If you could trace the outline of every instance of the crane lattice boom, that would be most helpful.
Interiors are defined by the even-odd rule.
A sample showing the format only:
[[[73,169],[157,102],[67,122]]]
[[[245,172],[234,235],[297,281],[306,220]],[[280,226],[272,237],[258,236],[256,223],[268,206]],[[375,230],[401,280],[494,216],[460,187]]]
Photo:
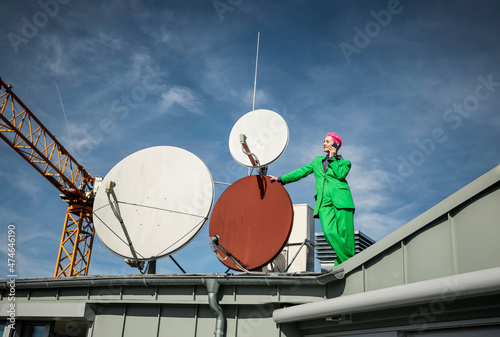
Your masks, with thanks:
[[[12,86],[5,84],[0,77],[0,137],[60,191],[63,199],[69,203],[63,230],[54,277],[81,275],[87,275],[94,234],[94,228],[92,219],[93,191],[94,179],[68,152],[16,95],[12,91]]]

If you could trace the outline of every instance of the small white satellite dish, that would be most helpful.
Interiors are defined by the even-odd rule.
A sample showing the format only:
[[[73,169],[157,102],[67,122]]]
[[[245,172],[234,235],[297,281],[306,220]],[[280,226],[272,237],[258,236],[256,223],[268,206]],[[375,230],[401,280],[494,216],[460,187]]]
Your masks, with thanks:
[[[93,210],[93,219],[97,235],[106,247],[119,256],[140,261],[153,260],[170,255],[187,245],[202,229],[207,219],[214,200],[214,186],[211,173],[203,162],[193,154],[183,149],[167,146],[160,146],[141,150],[125,158],[112,168],[103,181],[107,189],[100,188],[95,198]]]
[[[231,131],[229,138],[229,146],[230,152],[234,159],[240,164],[247,167],[261,167],[266,166],[279,158],[286,148],[289,138],[289,132],[288,127],[284,119],[278,114],[270,110],[261,109],[251,111],[244,115],[236,122]]]

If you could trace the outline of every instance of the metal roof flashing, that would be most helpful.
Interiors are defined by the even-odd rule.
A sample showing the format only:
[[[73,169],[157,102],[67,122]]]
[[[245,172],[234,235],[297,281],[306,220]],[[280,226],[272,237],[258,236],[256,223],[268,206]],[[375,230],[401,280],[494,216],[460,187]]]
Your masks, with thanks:
[[[500,267],[484,270],[419,282],[357,294],[339,297],[275,310],[273,314],[273,320],[277,323],[290,323],[315,319],[338,315],[349,315],[355,313],[378,310],[397,307],[405,305],[421,304],[439,298],[452,300],[477,295],[499,294],[500,290]]]
[[[228,274],[211,273],[189,274],[167,274],[163,275],[151,274],[142,274],[110,276],[102,275],[70,277],[62,278],[16,279],[16,289],[40,289],[59,288],[82,287],[125,286],[140,286],[185,285],[206,285],[208,280],[215,280],[221,285],[294,285],[298,284],[311,285],[325,285],[343,278],[345,271],[341,268],[337,268],[325,273],[270,273],[256,272]],[[9,289],[9,280],[0,280],[0,289]]]

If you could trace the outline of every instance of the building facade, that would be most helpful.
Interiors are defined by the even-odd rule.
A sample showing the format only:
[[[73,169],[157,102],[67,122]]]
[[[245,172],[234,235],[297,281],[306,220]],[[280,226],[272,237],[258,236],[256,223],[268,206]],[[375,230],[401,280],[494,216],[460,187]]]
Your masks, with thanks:
[[[410,336],[440,337],[455,336],[500,336],[500,203],[500,166],[498,166],[434,207],[340,265],[326,272],[257,272],[226,274],[145,275],[72,277],[60,279],[1,280],[0,316],[5,323],[2,327],[4,337],[45,337],[52,336],[105,337],[210,336],[307,337],[330,336],[397,337]],[[10,299],[14,288],[15,302]]]

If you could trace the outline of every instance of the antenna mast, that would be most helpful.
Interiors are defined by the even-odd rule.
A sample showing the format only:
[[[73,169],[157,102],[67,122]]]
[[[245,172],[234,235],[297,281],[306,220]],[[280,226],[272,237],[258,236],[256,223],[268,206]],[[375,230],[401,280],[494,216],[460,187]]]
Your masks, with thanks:
[[[255,105],[256,91],[257,73],[258,59],[259,51],[260,33],[261,32],[258,32],[257,47],[256,58],[255,71],[254,84],[253,101],[253,105],[252,110],[255,110]]]

